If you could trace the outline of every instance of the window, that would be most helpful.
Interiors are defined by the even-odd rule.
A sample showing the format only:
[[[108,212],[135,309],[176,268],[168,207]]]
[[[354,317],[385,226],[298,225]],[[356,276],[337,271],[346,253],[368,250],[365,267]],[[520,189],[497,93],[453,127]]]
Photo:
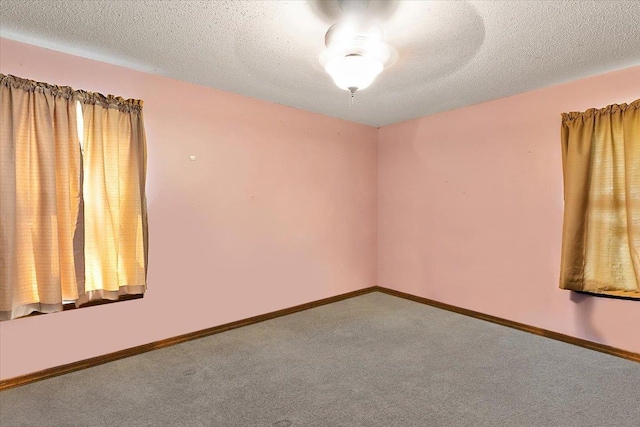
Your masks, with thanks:
[[[46,313],[62,310],[65,303],[80,306],[106,300],[117,300],[126,295],[142,295],[146,289],[147,247],[147,230],[145,188],[146,162],[146,145],[142,115],[142,102],[46,84],[0,74],[0,237],[0,319],[7,320],[37,312]]]
[[[563,114],[562,129],[562,142],[565,204],[560,287],[566,289],[640,299],[640,99],[630,104],[612,105],[598,110],[592,109],[582,113]]]

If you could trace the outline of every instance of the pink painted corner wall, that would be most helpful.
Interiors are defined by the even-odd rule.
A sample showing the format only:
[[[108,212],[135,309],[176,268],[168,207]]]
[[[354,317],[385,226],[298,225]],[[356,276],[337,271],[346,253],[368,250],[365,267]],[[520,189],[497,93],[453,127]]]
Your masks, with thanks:
[[[633,101],[640,96],[640,66],[381,128],[378,137],[378,280],[380,285],[465,308],[635,352],[640,352],[640,302],[591,297],[560,290],[558,284],[563,206],[563,186],[560,143],[560,113]]]
[[[148,291],[143,299],[9,321],[0,323],[0,378],[5,379],[265,313],[376,285],[376,245],[377,129],[279,105],[47,50],[0,38],[0,72],[51,83],[143,100],[148,146],[148,179],[147,190],[150,231]]]
[[[149,290],[144,299],[0,323],[0,379],[5,379],[378,284],[428,298],[640,353],[640,303],[577,295],[557,289],[563,202],[559,139],[560,113],[630,101],[640,96],[640,66],[378,129],[6,40],[0,38],[0,72],[93,91],[143,99],[149,152],[148,193],[150,232]]]

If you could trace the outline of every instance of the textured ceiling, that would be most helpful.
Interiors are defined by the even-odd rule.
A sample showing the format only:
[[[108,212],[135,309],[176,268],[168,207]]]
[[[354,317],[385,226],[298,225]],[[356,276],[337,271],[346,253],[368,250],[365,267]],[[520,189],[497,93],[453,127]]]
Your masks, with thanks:
[[[145,0],[127,1],[52,1],[0,0],[0,36],[74,54],[366,124],[380,126],[515,94],[587,76],[640,64],[640,1],[405,1],[371,2],[372,7],[384,30],[386,40],[398,50],[398,56],[394,63],[380,74],[371,87],[357,94],[354,105],[350,110],[347,92],[338,89],[316,59],[324,47],[324,32],[339,18],[340,8],[333,0],[285,1],[229,1]]]

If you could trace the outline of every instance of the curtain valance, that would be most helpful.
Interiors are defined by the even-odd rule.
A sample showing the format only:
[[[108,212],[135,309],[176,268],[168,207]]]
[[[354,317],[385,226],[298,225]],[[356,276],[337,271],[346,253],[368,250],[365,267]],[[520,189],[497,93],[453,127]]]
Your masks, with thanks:
[[[619,112],[624,112],[630,110],[636,110],[640,109],[640,99],[639,99],[629,104],[624,103],[622,104],[614,104],[600,109],[592,108],[582,112],[576,112],[562,113],[562,123],[565,124],[570,123],[576,120],[583,120],[589,118],[600,116],[613,114]]]
[[[55,97],[59,97],[67,99],[75,99],[84,104],[100,105],[105,108],[114,108],[124,112],[140,112],[144,101],[135,99],[125,99],[121,97],[112,95],[106,95],[96,92],[90,92],[82,90],[76,90],[68,86],[60,86],[17,77],[12,75],[8,75],[0,74],[0,84],[9,87],[18,88],[26,91],[33,92],[48,93]]]

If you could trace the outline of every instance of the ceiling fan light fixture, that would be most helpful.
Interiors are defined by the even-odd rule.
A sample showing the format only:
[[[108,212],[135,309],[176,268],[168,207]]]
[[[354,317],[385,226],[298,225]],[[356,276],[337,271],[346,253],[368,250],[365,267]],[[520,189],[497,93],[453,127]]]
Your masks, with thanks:
[[[349,16],[330,27],[325,36],[326,49],[321,53],[319,58],[320,62],[339,88],[350,91],[352,95],[357,91],[367,88],[382,71],[391,58],[393,49],[383,41],[383,32],[380,26],[356,16]],[[357,0],[354,4],[363,4]]]
[[[353,92],[367,88],[375,79],[378,74],[383,70],[383,63],[375,58],[364,55],[356,54],[350,54],[345,56],[335,58],[327,62],[325,69],[339,88]]]

